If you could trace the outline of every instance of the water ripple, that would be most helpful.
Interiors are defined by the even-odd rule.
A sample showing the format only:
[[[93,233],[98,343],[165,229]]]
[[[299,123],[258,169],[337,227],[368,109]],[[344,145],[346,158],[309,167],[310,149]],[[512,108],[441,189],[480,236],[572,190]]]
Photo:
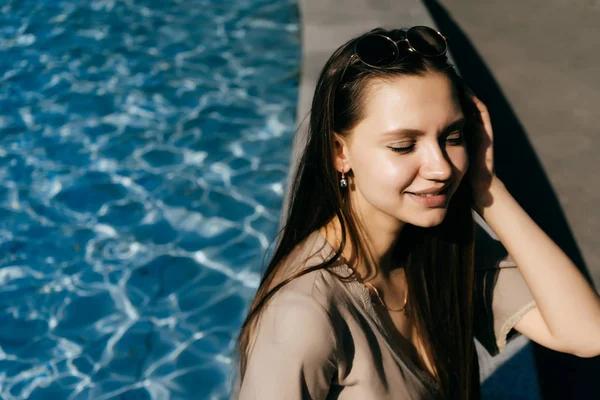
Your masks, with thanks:
[[[0,5],[0,85],[0,288],[0,397],[4,399],[226,399],[233,343],[249,300],[257,286],[264,253],[276,232],[286,178],[295,117],[300,52],[297,6],[293,0],[90,0],[9,0]]]

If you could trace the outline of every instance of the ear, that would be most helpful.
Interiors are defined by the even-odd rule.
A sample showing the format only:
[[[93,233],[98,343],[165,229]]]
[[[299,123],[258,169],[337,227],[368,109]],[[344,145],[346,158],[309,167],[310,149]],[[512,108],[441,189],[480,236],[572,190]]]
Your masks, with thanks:
[[[335,132],[333,133],[334,139],[334,164],[337,171],[347,173],[351,169],[351,165],[349,155],[347,140],[341,135]]]

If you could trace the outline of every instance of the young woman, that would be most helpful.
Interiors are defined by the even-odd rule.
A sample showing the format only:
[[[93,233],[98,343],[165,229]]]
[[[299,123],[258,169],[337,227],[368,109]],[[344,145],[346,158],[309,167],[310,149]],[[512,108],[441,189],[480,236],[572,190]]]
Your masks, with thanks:
[[[494,173],[492,125],[486,108],[466,87],[446,58],[446,38],[431,28],[420,26],[404,30],[376,29],[343,44],[325,64],[317,84],[312,105],[308,140],[293,184],[286,226],[267,268],[239,337],[238,383],[233,396],[242,399],[475,399],[479,398],[479,374],[474,336],[494,355],[503,349],[509,337],[520,333],[549,348],[586,357],[600,353],[600,300],[572,262],[520,207]],[[499,239],[500,251],[475,252],[475,243],[488,237],[474,221],[474,215],[483,219]]]

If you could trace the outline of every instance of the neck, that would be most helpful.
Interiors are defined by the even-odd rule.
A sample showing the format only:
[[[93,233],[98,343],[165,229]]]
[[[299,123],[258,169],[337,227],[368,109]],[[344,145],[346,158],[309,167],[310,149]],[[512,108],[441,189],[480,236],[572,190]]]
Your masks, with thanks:
[[[399,267],[394,261],[393,257],[394,249],[404,223],[396,224],[386,224],[376,218],[363,218],[361,222],[362,228],[361,234],[364,238],[365,249],[368,260],[355,260],[352,250],[352,239],[348,234],[347,228],[346,244],[342,256],[347,260],[353,260],[352,267],[363,277],[368,278],[368,275],[373,274],[375,279],[383,279],[387,280]],[[331,246],[337,250],[340,246],[342,235],[342,231],[338,218],[334,218],[320,230]],[[367,262],[371,264],[371,268],[368,267]]]

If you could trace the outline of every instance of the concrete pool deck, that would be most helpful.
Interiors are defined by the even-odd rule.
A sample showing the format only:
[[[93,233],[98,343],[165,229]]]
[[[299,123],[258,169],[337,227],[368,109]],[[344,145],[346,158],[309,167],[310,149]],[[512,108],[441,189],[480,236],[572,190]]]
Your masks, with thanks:
[[[550,0],[540,9],[534,4],[512,0],[503,2],[454,0],[444,2],[407,0],[397,2],[382,0],[300,0],[303,51],[301,84],[297,114],[299,124],[308,114],[316,81],[321,68],[333,51],[350,37],[378,26],[403,27],[422,24],[434,26],[449,37],[450,53],[461,74],[470,86],[489,108],[495,131],[498,174],[528,213],[568,254],[591,280],[600,283],[600,235],[596,235],[600,220],[596,207],[600,200],[600,186],[596,175],[600,172],[600,159],[594,152],[600,148],[600,137],[595,126],[600,98],[599,62],[597,24],[600,19],[600,6],[591,2]],[[600,371],[599,359],[582,359],[548,350],[521,337],[510,343],[505,352],[493,358],[484,351],[479,351],[484,394],[496,398],[582,398],[593,390],[592,374]],[[307,118],[295,138],[292,160],[292,171],[305,141]]]

